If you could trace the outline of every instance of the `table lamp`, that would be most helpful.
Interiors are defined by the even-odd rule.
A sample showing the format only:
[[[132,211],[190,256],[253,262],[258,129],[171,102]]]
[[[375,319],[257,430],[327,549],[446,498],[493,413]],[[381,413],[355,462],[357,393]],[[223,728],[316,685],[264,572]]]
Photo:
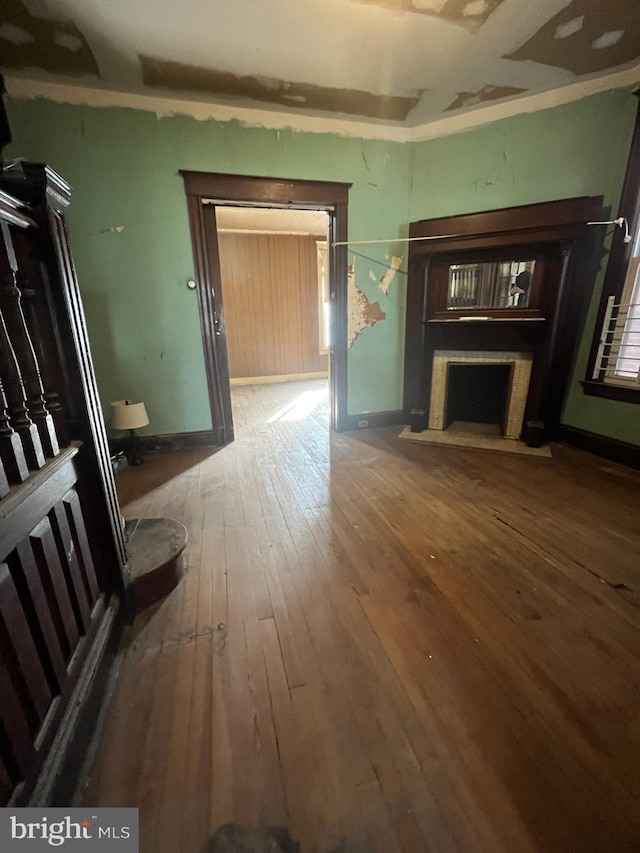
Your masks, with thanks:
[[[144,402],[137,402],[129,400],[119,400],[111,403],[111,422],[114,429],[123,430],[129,430],[130,434],[129,446],[127,450],[127,457],[129,465],[141,465],[143,461],[140,450],[140,441],[134,430],[150,424]]]

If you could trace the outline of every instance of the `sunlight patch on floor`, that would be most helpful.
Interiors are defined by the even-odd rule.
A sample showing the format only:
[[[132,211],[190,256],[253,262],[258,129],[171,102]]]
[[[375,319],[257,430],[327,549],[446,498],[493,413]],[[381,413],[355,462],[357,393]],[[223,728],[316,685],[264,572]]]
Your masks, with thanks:
[[[318,409],[327,403],[328,392],[325,388],[316,390],[304,392],[297,397],[268,418],[266,423],[273,423],[281,421],[295,421],[304,419],[310,416]]]

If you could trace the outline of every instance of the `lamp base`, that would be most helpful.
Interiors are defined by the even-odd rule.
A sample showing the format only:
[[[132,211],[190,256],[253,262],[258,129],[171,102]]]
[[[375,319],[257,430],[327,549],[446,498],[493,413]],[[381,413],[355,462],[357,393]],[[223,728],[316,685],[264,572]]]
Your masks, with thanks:
[[[128,464],[131,466],[137,466],[143,464],[144,460],[142,456],[142,451],[139,437],[136,434],[134,429],[129,429],[130,437],[128,446],[126,452]]]

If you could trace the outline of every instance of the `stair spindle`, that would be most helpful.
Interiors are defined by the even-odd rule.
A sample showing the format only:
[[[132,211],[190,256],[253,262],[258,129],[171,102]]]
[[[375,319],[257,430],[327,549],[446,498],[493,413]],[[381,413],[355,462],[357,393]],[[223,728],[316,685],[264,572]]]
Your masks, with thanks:
[[[8,411],[8,405],[2,382],[0,379],[0,457],[2,461],[3,469],[9,484],[18,484],[25,481],[29,475],[29,471],[20,437],[11,426]],[[0,365],[1,363],[1,346],[0,348]]]
[[[4,221],[1,225],[4,245],[9,267],[0,281],[0,302],[10,342],[14,351],[25,394],[28,417],[35,424],[41,445],[40,454],[49,457],[56,456],[60,450],[53,419],[46,406],[39,366],[23,313],[21,289],[18,285],[18,265],[8,224]]]

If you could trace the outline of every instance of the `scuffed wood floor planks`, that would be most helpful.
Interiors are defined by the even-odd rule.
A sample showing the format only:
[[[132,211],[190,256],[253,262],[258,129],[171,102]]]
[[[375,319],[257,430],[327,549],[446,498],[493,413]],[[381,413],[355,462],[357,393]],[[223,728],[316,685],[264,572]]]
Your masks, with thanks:
[[[617,853],[640,850],[640,477],[632,472],[558,445],[550,461],[398,441],[396,428],[329,436],[323,381],[233,389],[238,440],[228,448],[149,456],[143,468],[128,470],[117,479],[125,517],[170,515],[189,528],[188,576],[169,597],[125,632],[121,670],[93,769],[83,794],[85,804],[140,806],[144,853],[195,853],[211,831],[225,821],[288,826],[306,853],[334,850],[383,853],[437,851],[504,853]]]

